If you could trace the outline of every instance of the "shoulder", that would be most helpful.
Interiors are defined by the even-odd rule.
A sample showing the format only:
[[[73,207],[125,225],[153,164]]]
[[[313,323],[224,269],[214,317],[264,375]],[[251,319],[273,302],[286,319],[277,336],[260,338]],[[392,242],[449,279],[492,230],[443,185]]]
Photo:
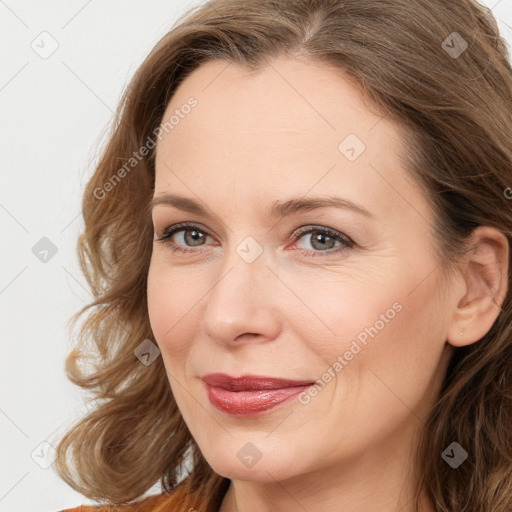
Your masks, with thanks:
[[[95,506],[89,505],[83,505],[73,508],[62,510],[59,512],[158,512],[162,511],[171,512],[168,507],[171,506],[183,506],[186,495],[180,487],[168,493],[164,493],[147,497],[131,503],[120,505],[99,505]]]

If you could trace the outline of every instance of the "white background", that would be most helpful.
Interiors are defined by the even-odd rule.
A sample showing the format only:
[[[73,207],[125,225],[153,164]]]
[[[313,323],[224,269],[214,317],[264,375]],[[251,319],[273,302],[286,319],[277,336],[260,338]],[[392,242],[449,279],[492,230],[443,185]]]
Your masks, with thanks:
[[[0,268],[0,324],[2,331],[0,386],[0,512],[52,512],[81,504],[92,503],[61,481],[51,467],[44,469],[41,465],[51,459],[51,449],[44,442],[52,442],[86,410],[82,395],[64,376],[64,360],[72,345],[66,323],[74,312],[92,299],[84,279],[79,270],[75,253],[76,239],[83,226],[80,209],[82,190],[92,171],[101,137],[128,81],[145,56],[182,13],[201,2],[180,0],[122,1],[79,0],[35,2],[0,0],[0,46],[2,53],[0,72],[0,128],[2,185],[0,189],[0,225],[3,252]],[[492,8],[502,34],[512,47],[512,0],[487,0],[480,3]],[[42,237],[48,237],[58,250],[46,263],[40,261],[31,250]],[[42,52],[52,50],[52,44],[58,44],[56,52],[42,59],[31,46]]]

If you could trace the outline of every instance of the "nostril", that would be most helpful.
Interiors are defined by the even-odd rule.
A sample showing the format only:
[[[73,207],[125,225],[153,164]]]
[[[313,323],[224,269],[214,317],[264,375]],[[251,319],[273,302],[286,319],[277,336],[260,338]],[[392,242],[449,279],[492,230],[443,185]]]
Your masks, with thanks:
[[[235,341],[242,341],[247,337],[250,339],[260,336],[259,334],[255,333],[245,333],[240,335],[235,338]]]

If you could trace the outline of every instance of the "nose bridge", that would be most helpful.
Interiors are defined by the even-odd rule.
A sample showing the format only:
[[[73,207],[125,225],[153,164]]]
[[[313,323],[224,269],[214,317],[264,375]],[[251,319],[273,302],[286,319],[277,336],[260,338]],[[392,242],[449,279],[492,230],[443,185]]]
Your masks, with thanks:
[[[207,297],[207,303],[203,321],[206,333],[219,342],[230,343],[243,334],[248,333],[260,335],[259,337],[272,338],[276,336],[277,330],[277,317],[272,296],[274,295],[272,277],[276,277],[267,266],[269,262],[267,256],[261,244],[251,237],[245,237],[226,255],[219,275]]]

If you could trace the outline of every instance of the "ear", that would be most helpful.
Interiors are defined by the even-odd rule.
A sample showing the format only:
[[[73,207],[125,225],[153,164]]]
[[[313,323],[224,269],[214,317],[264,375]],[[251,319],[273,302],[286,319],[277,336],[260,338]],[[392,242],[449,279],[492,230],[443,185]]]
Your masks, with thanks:
[[[457,288],[457,294],[455,298],[457,305],[453,315],[447,338],[448,343],[456,347],[465,346],[479,341],[491,328],[499,314],[508,288],[509,256],[509,246],[507,238],[497,229],[486,226],[480,226],[474,230],[470,238],[470,249],[463,259],[460,272],[461,286]]]

